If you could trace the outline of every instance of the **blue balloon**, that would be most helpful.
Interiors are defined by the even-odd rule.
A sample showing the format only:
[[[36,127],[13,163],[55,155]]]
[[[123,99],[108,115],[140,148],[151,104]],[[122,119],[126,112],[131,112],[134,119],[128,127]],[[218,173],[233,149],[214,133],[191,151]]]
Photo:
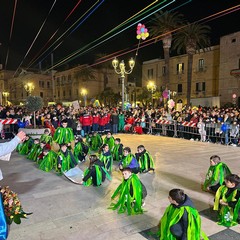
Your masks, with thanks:
[[[25,127],[25,123],[20,121],[18,123],[18,127],[20,128],[24,128]]]

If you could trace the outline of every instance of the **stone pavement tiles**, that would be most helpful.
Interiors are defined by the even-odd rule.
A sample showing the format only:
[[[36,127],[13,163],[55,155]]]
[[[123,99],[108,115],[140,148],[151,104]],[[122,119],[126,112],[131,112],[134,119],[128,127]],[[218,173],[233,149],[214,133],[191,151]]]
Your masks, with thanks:
[[[139,233],[156,226],[169,203],[167,198],[169,190],[173,188],[181,188],[190,196],[199,212],[204,211],[213,203],[213,196],[208,193],[201,191],[201,185],[209,165],[209,159],[211,155],[218,154],[234,173],[240,174],[240,148],[209,143],[203,143],[181,139],[158,136],[146,135],[118,134],[124,146],[129,146],[135,154],[138,145],[142,144],[153,155],[156,165],[156,170],[154,174],[147,173],[138,175],[147,189],[148,193],[145,203],[146,212],[142,215],[130,216],[123,214],[118,214],[114,211],[108,209],[111,202],[111,195],[122,180],[121,174],[117,169],[116,162],[112,174],[112,182],[107,181],[99,188],[81,186],[72,183],[63,176],[57,176],[54,171],[48,173],[38,170],[37,164],[14,152],[9,162],[0,161],[4,178],[1,182],[1,186],[8,186],[19,195],[23,208],[27,212],[33,212],[27,220],[23,219],[21,225],[11,224],[8,240],[82,240],[109,240],[136,240],[147,239]],[[215,237],[219,234],[226,237],[226,228],[218,225],[202,214],[202,229],[208,236]],[[238,235],[240,231],[239,225],[229,229]],[[83,170],[89,165],[88,161],[79,166]]]

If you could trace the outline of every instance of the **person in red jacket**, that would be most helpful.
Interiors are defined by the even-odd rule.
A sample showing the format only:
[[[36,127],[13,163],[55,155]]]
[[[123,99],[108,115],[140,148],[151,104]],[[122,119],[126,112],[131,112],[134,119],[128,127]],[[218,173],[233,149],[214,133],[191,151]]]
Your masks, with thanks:
[[[99,128],[99,126],[100,114],[96,111],[98,110],[94,110],[93,114],[92,115],[92,131],[94,132],[98,132]]]
[[[104,132],[105,126],[107,121],[106,116],[103,112],[101,112],[99,120],[99,133],[103,134]]]
[[[82,129],[83,129],[85,137],[91,130],[92,122],[92,117],[90,113],[88,112],[84,112],[82,116],[81,115],[79,120],[82,125]]]

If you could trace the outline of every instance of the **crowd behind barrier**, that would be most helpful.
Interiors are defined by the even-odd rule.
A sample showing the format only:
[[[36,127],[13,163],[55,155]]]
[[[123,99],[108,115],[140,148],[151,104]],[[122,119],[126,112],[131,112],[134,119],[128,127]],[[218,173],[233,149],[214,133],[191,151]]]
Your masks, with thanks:
[[[122,112],[120,108],[98,107],[80,107],[80,109],[75,109],[72,107],[64,107],[58,105],[56,106],[46,107],[36,112],[36,118],[35,120],[37,128],[46,128],[56,129],[60,124],[62,120],[67,119],[69,125],[73,130],[76,135],[81,135],[84,137],[92,131],[97,131],[103,134],[108,131],[112,131],[115,134],[120,132],[125,133],[148,134],[182,138],[190,140],[206,141],[216,143],[228,144],[235,146],[240,146],[239,141],[240,111],[238,108],[196,107],[183,108],[182,112],[174,109],[166,110],[163,108],[155,108],[145,107],[130,108]],[[28,128],[33,126],[33,114],[27,112],[27,110],[21,107],[6,107],[0,106],[0,128],[2,125],[1,138],[12,138],[17,133],[18,129],[24,127]]]

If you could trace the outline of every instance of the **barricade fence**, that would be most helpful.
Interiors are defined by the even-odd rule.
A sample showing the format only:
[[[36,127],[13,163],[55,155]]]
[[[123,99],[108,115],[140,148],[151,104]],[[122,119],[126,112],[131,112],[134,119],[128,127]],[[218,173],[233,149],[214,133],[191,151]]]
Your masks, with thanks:
[[[155,122],[144,122],[144,133],[164,136],[182,138],[190,140],[205,141],[216,143],[233,144],[238,144],[240,135],[238,130],[237,134],[232,134],[231,131],[235,126],[230,124],[222,130],[222,124],[216,123],[199,124],[188,122],[182,122],[163,120],[159,120]]]

